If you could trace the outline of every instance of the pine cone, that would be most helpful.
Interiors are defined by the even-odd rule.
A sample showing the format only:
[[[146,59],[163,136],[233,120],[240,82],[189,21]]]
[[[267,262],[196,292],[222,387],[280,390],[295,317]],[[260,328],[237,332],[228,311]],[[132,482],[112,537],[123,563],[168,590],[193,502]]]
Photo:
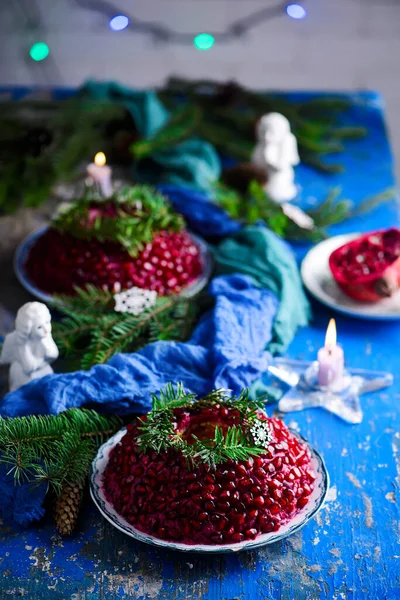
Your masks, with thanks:
[[[70,536],[76,525],[82,500],[85,486],[85,482],[81,482],[70,485],[66,485],[64,486],[60,495],[56,500],[54,514],[57,530],[61,536]]]

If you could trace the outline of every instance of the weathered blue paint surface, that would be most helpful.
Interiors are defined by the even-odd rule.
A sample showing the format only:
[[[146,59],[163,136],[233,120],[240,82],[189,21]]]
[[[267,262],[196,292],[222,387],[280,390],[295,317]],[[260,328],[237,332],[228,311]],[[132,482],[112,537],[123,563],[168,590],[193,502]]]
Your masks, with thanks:
[[[361,425],[351,427],[320,409],[286,416],[286,422],[297,428],[323,455],[330,473],[332,486],[328,502],[319,515],[298,534],[271,547],[235,556],[208,557],[165,552],[134,542],[114,529],[97,514],[89,499],[85,503],[77,535],[73,539],[62,540],[57,536],[49,519],[38,526],[18,532],[4,524],[0,531],[0,596],[2,600],[20,597],[32,598],[88,600],[127,598],[154,599],[256,600],[260,599],[307,600],[327,599],[392,600],[400,597],[400,534],[399,513],[400,483],[400,386],[399,371],[400,322],[382,324],[334,315],[337,321],[339,340],[345,349],[347,361],[351,366],[393,371],[396,384],[384,392],[362,397],[365,418]],[[320,201],[330,185],[341,185],[346,196],[356,201],[393,184],[392,162],[382,119],[380,100],[375,94],[353,94],[354,108],[346,122],[363,124],[369,128],[369,136],[364,140],[348,143],[345,157],[346,173],[327,179],[304,167],[298,170],[298,181]],[[321,344],[331,312],[314,302],[314,320],[311,326],[299,332],[288,353],[293,358],[314,359]],[[334,228],[334,232],[367,230],[400,223],[393,203],[357,221]],[[296,248],[301,257],[305,248]]]

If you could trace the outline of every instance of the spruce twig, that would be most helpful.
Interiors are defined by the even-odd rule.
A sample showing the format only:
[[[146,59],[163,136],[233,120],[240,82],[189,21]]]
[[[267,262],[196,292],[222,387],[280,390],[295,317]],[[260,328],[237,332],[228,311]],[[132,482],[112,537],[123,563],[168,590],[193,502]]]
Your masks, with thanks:
[[[70,409],[56,416],[40,416],[18,417],[10,419],[0,419],[0,462],[6,465],[9,473],[13,474],[17,483],[45,484],[57,493],[67,484],[73,484],[84,480],[97,447],[103,440],[111,435],[120,427],[121,421],[116,417],[106,417],[92,410],[82,409]]]
[[[161,389],[159,396],[153,395],[153,408],[144,419],[139,419],[138,433],[136,441],[140,449],[144,451],[151,449],[159,453],[171,450],[179,450],[185,458],[189,466],[201,462],[207,464],[211,469],[215,469],[216,465],[230,459],[236,461],[245,460],[252,456],[256,456],[265,452],[265,445],[255,445],[250,429],[255,422],[265,423],[257,416],[262,409],[262,399],[255,402],[251,401],[247,390],[243,391],[238,398],[230,397],[226,390],[215,390],[201,399],[197,399],[194,394],[187,393],[180,382],[174,387],[170,382],[163,391]],[[179,408],[185,408],[189,411],[208,408],[221,403],[226,407],[235,408],[240,415],[241,423],[227,428],[225,432],[217,425],[214,429],[214,437],[210,439],[200,439],[192,433],[190,441],[184,439],[174,425],[174,409]]]
[[[57,216],[52,222],[52,227],[81,239],[118,242],[134,257],[144,248],[145,244],[151,242],[154,236],[155,232],[163,230],[179,231],[184,227],[184,219],[174,211],[166,198],[150,186],[136,185],[120,192],[117,197],[109,201],[110,215],[104,209],[104,202],[97,203],[92,201],[90,197],[81,199],[71,205],[68,209]]]
[[[116,353],[127,351],[136,351],[147,343],[158,340],[186,340],[193,325],[196,314],[194,301],[179,296],[163,297],[158,298],[155,305],[136,315],[114,311],[114,301],[111,293],[91,287],[85,290],[76,289],[76,296],[58,296],[56,306],[64,316],[61,321],[54,324],[54,338],[61,352],[70,357],[79,359],[81,368],[87,369],[96,364],[104,364]]]
[[[263,220],[268,227],[280,236],[291,241],[307,241],[317,242],[327,237],[326,229],[330,226],[360,215],[370,211],[382,204],[393,199],[395,191],[390,188],[360,203],[356,208],[350,200],[340,199],[341,188],[332,188],[324,201],[314,208],[304,212],[314,220],[314,229],[303,229],[289,218],[283,211],[282,206],[270,200],[267,196],[262,186],[256,181],[251,181],[247,193],[243,195],[237,191],[220,184],[216,188],[216,198],[218,203],[234,218],[248,224],[253,224]]]

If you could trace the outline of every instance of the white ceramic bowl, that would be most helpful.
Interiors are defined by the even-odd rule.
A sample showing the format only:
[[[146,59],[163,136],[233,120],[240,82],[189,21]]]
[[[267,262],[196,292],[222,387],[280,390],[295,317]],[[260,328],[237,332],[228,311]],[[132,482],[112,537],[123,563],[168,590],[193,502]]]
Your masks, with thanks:
[[[102,515],[115,527],[129,536],[143,542],[153,545],[179,551],[203,553],[227,553],[253,549],[273,543],[283,539],[299,530],[320,511],[323,505],[329,488],[329,476],[322,458],[312,446],[295,431],[291,431],[301,442],[306,444],[311,454],[312,465],[317,475],[314,489],[306,506],[292,519],[281,527],[279,531],[262,534],[254,540],[249,540],[234,544],[214,545],[192,545],[166,541],[140,531],[127,522],[114,508],[110,502],[105,498],[102,485],[104,472],[108,462],[110,453],[126,432],[126,428],[123,428],[100,447],[96,457],[93,462],[90,483],[90,491],[93,500]]]

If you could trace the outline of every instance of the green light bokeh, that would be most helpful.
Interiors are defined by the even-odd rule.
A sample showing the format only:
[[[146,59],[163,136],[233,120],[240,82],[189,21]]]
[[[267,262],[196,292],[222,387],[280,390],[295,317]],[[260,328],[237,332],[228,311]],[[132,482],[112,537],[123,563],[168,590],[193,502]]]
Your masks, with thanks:
[[[49,55],[50,51],[49,47],[46,43],[42,42],[38,42],[34,44],[31,46],[29,54],[33,61],[41,61],[45,59]]]
[[[194,39],[194,46],[199,50],[208,50],[213,47],[215,41],[214,37],[210,34],[206,33],[202,33],[197,35],[196,35]]]

